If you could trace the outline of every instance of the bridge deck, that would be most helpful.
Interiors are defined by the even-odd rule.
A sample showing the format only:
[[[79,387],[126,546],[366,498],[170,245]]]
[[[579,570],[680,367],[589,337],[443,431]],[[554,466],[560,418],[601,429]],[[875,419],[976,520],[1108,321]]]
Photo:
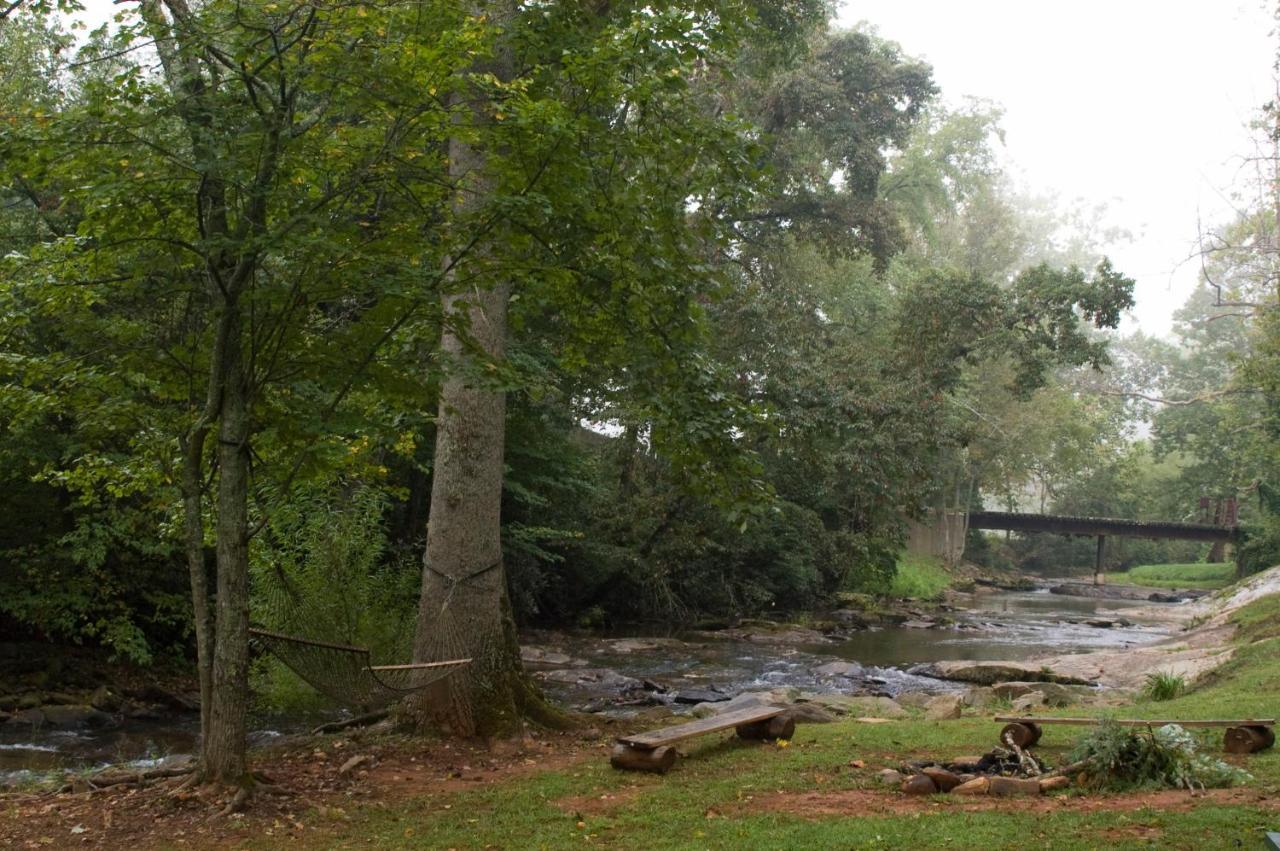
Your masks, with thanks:
[[[1023,532],[1044,532],[1071,535],[1135,537],[1153,539],[1175,539],[1214,542],[1231,542],[1239,536],[1239,528],[1235,526],[1220,526],[1204,524],[1130,520],[1113,518],[1083,517],[988,511],[969,513],[969,528],[987,530],[1005,530]]]

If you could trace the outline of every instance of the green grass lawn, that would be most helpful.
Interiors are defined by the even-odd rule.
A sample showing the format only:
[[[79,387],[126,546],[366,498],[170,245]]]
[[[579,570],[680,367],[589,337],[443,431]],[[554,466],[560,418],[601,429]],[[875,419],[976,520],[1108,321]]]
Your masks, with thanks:
[[[1235,563],[1228,562],[1217,564],[1198,563],[1146,565],[1134,566],[1128,572],[1106,573],[1106,581],[1115,583],[1167,588],[1218,589],[1230,584],[1235,578]]]
[[[311,847],[507,849],[603,847],[617,849],[975,848],[987,849],[1208,848],[1261,847],[1262,830],[1280,828],[1280,814],[1263,799],[1280,791],[1280,750],[1230,759],[1254,774],[1251,794],[1227,802],[1185,797],[1175,811],[1137,805],[1109,806],[1106,797],[1073,793],[1036,812],[1027,801],[1012,800],[980,812],[964,799],[935,796],[900,811],[905,797],[877,785],[874,772],[904,759],[981,753],[993,744],[997,729],[986,709],[954,721],[928,721],[918,718],[873,725],[854,721],[801,726],[789,746],[742,743],[727,733],[709,735],[681,746],[688,754],[668,776],[621,773],[608,767],[606,735],[585,759],[535,775],[463,791],[440,791],[354,807],[346,820],[326,825],[310,837]],[[1156,703],[1139,702],[1114,712],[1120,717],[1260,717],[1274,715],[1280,699],[1280,629],[1275,626],[1280,597],[1256,602],[1236,615],[1243,639],[1260,639],[1240,647],[1234,659],[1203,684],[1175,700]],[[1051,762],[1062,760],[1081,728],[1048,727],[1040,752]],[[1070,707],[1051,711],[1065,715],[1100,714],[1095,707]],[[1204,735],[1211,753],[1219,754],[1220,729]],[[823,795],[824,808],[805,809],[813,794]]]
[[[953,584],[955,578],[944,568],[940,559],[903,552],[898,559],[894,578],[888,592],[888,596],[900,598],[912,598],[926,600],[936,600],[941,598],[945,590]]]

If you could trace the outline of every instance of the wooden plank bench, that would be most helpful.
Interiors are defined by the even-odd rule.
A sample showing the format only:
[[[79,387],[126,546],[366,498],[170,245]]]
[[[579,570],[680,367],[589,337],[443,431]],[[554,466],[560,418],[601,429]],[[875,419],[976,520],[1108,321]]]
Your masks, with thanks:
[[[1113,719],[1113,723],[1121,726],[1138,727],[1159,727],[1174,723],[1185,728],[1225,727],[1223,746],[1228,753],[1245,754],[1257,752],[1271,747],[1275,740],[1276,719],[1188,720]],[[1027,748],[1034,746],[1041,739],[1043,725],[1099,725],[1103,719],[1082,718],[996,716],[994,721],[1007,724],[1000,732],[1000,742],[1004,742],[1007,735],[1018,747]]]
[[[673,744],[693,737],[734,728],[738,736],[744,739],[769,741],[789,738],[794,734],[795,722],[785,707],[760,706],[736,710],[653,731],[618,738],[611,754],[611,765],[615,768],[627,770],[641,770],[663,773],[673,767],[677,754]]]

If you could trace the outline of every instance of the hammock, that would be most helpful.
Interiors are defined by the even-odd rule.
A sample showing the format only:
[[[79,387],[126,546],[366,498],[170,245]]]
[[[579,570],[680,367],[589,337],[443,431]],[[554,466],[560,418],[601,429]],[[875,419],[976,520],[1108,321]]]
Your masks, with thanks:
[[[371,654],[367,648],[321,641],[254,628],[248,631],[254,641],[319,692],[339,703],[366,711],[385,707],[452,674],[471,663],[471,659],[453,659],[426,663],[376,666],[371,664]]]

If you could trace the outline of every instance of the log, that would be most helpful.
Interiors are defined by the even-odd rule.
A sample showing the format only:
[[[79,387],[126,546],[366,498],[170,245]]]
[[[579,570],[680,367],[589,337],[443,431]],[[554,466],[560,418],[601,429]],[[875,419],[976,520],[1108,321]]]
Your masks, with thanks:
[[[1041,794],[1040,781],[1036,779],[1028,779],[997,776],[990,778],[988,793],[993,796],[1007,797],[1018,796],[1028,796]]]
[[[1159,727],[1174,724],[1185,728],[1246,726],[1251,727],[1275,727],[1276,719],[1249,719],[1227,720],[1195,719],[1187,720],[1109,719],[1109,723],[1120,726]],[[1007,722],[1037,725],[1098,725],[1104,722],[1101,718],[1040,717],[1012,716],[997,716],[993,719],[997,722]]]
[[[1269,747],[1274,740],[1274,734],[1268,735],[1269,731],[1265,728],[1249,726],[1229,727],[1224,733],[1223,746],[1226,752],[1236,754],[1248,754],[1257,752]]]
[[[1029,748],[1033,746],[1039,741],[1043,730],[1036,724],[1015,722],[1007,724],[1001,731],[999,739],[1002,743],[1009,742],[1020,748]]]
[[[313,735],[318,735],[338,732],[353,728],[372,725],[386,719],[390,714],[389,710],[383,710],[361,715],[348,719],[322,724],[316,727],[311,731]]]
[[[81,786],[84,791],[93,791],[123,784],[135,784],[141,787],[150,781],[184,776],[194,773],[194,766],[189,764],[179,766],[156,768],[140,771],[130,771],[122,769],[110,769],[95,775],[89,775],[77,778],[71,782],[65,784],[57,790],[61,793],[80,791],[76,786]]]
[[[781,715],[760,721],[737,726],[735,730],[738,737],[747,740],[756,740],[771,741],[781,739],[789,739],[794,735],[795,725],[795,719],[788,715]]]
[[[674,747],[665,746],[649,749],[638,748],[616,743],[611,753],[610,762],[614,769],[652,772],[661,774],[666,772],[674,765],[677,753]]]

